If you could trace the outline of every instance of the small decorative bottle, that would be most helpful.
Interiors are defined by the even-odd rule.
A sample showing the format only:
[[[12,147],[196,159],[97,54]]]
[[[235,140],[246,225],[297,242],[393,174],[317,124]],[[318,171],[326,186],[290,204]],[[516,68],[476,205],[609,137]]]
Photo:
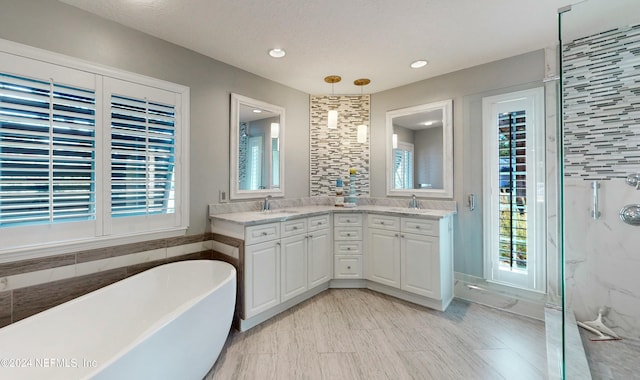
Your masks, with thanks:
[[[336,191],[335,202],[335,206],[339,207],[343,207],[344,205],[343,186],[343,182],[341,178],[336,179]]]
[[[349,194],[348,201],[347,201],[351,207],[355,206],[356,202],[356,169],[354,168],[350,168],[349,171],[350,176],[349,185]]]

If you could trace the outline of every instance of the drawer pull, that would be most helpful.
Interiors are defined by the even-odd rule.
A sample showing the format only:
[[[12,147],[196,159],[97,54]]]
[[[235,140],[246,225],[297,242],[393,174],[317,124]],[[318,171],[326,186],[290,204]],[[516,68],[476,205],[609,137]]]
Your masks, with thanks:
[[[267,232],[262,232],[262,236],[267,236]]]
[[[420,226],[418,225],[414,228],[419,229],[420,229]]]
[[[395,236],[396,237],[398,237],[400,235],[396,233]]]
[[[293,226],[293,230],[297,230],[299,228],[297,226]]]
[[[349,237],[352,235],[349,233],[348,233],[345,235]]]
[[[347,247],[347,250],[351,250],[351,247]]]
[[[318,226],[322,225],[322,222],[318,222],[317,224]]]
[[[313,238],[313,235],[309,234],[311,235],[308,235],[308,238]]]
[[[352,266],[347,266],[347,270],[348,268],[350,271],[351,267]]]
[[[384,225],[384,221],[382,221],[381,220],[380,225]]]
[[[352,221],[349,219],[347,219],[346,222],[349,223]]]

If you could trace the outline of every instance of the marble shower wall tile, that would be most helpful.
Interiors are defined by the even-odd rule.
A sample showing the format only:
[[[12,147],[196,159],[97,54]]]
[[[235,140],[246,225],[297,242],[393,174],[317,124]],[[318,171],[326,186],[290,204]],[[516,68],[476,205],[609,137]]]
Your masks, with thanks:
[[[545,134],[546,140],[545,144],[546,150],[546,196],[545,201],[547,221],[547,237],[546,241],[547,263],[547,283],[548,303],[555,305],[561,305],[561,292],[560,288],[561,278],[561,257],[558,244],[559,239],[558,232],[558,211],[559,207],[558,200],[558,168],[562,161],[558,156],[558,139],[557,139],[559,120],[557,108],[559,84],[558,53],[559,45],[545,47],[545,104],[546,130]]]
[[[565,184],[565,276],[567,305],[574,310],[577,320],[594,320],[600,307],[609,306],[610,310],[605,322],[622,337],[640,340],[640,283],[637,279],[640,272],[640,227],[626,224],[619,218],[619,211],[625,204],[640,203],[640,192],[627,185],[623,179],[616,179],[600,182],[600,219],[594,220],[590,215],[592,208],[592,196],[591,181],[567,178]]]

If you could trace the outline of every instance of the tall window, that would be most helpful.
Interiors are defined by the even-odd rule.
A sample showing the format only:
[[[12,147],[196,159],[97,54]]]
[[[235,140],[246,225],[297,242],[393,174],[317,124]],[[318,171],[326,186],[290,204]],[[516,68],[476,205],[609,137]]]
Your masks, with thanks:
[[[0,253],[33,252],[39,255],[45,247],[56,246],[57,253],[65,251],[59,247],[95,247],[99,242],[117,238],[121,241],[145,240],[144,235],[175,236],[185,232],[188,221],[188,160],[185,153],[188,142],[188,118],[182,110],[183,105],[188,107],[188,88],[132,74],[99,67],[54,54],[21,48],[21,57],[10,53],[12,45],[5,46],[0,42],[0,242]]]
[[[542,88],[483,98],[484,128],[483,126],[485,216],[484,220],[485,258],[485,275],[487,280],[536,291],[545,291],[545,261],[544,248],[545,226],[544,191],[544,122],[543,91]]]

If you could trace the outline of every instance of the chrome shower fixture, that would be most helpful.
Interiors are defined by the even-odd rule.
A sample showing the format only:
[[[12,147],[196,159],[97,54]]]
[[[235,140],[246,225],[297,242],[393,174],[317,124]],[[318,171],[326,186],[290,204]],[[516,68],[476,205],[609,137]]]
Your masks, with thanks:
[[[634,174],[629,174],[626,178],[626,182],[627,184],[636,188],[636,190],[640,190],[640,173],[636,173]]]

